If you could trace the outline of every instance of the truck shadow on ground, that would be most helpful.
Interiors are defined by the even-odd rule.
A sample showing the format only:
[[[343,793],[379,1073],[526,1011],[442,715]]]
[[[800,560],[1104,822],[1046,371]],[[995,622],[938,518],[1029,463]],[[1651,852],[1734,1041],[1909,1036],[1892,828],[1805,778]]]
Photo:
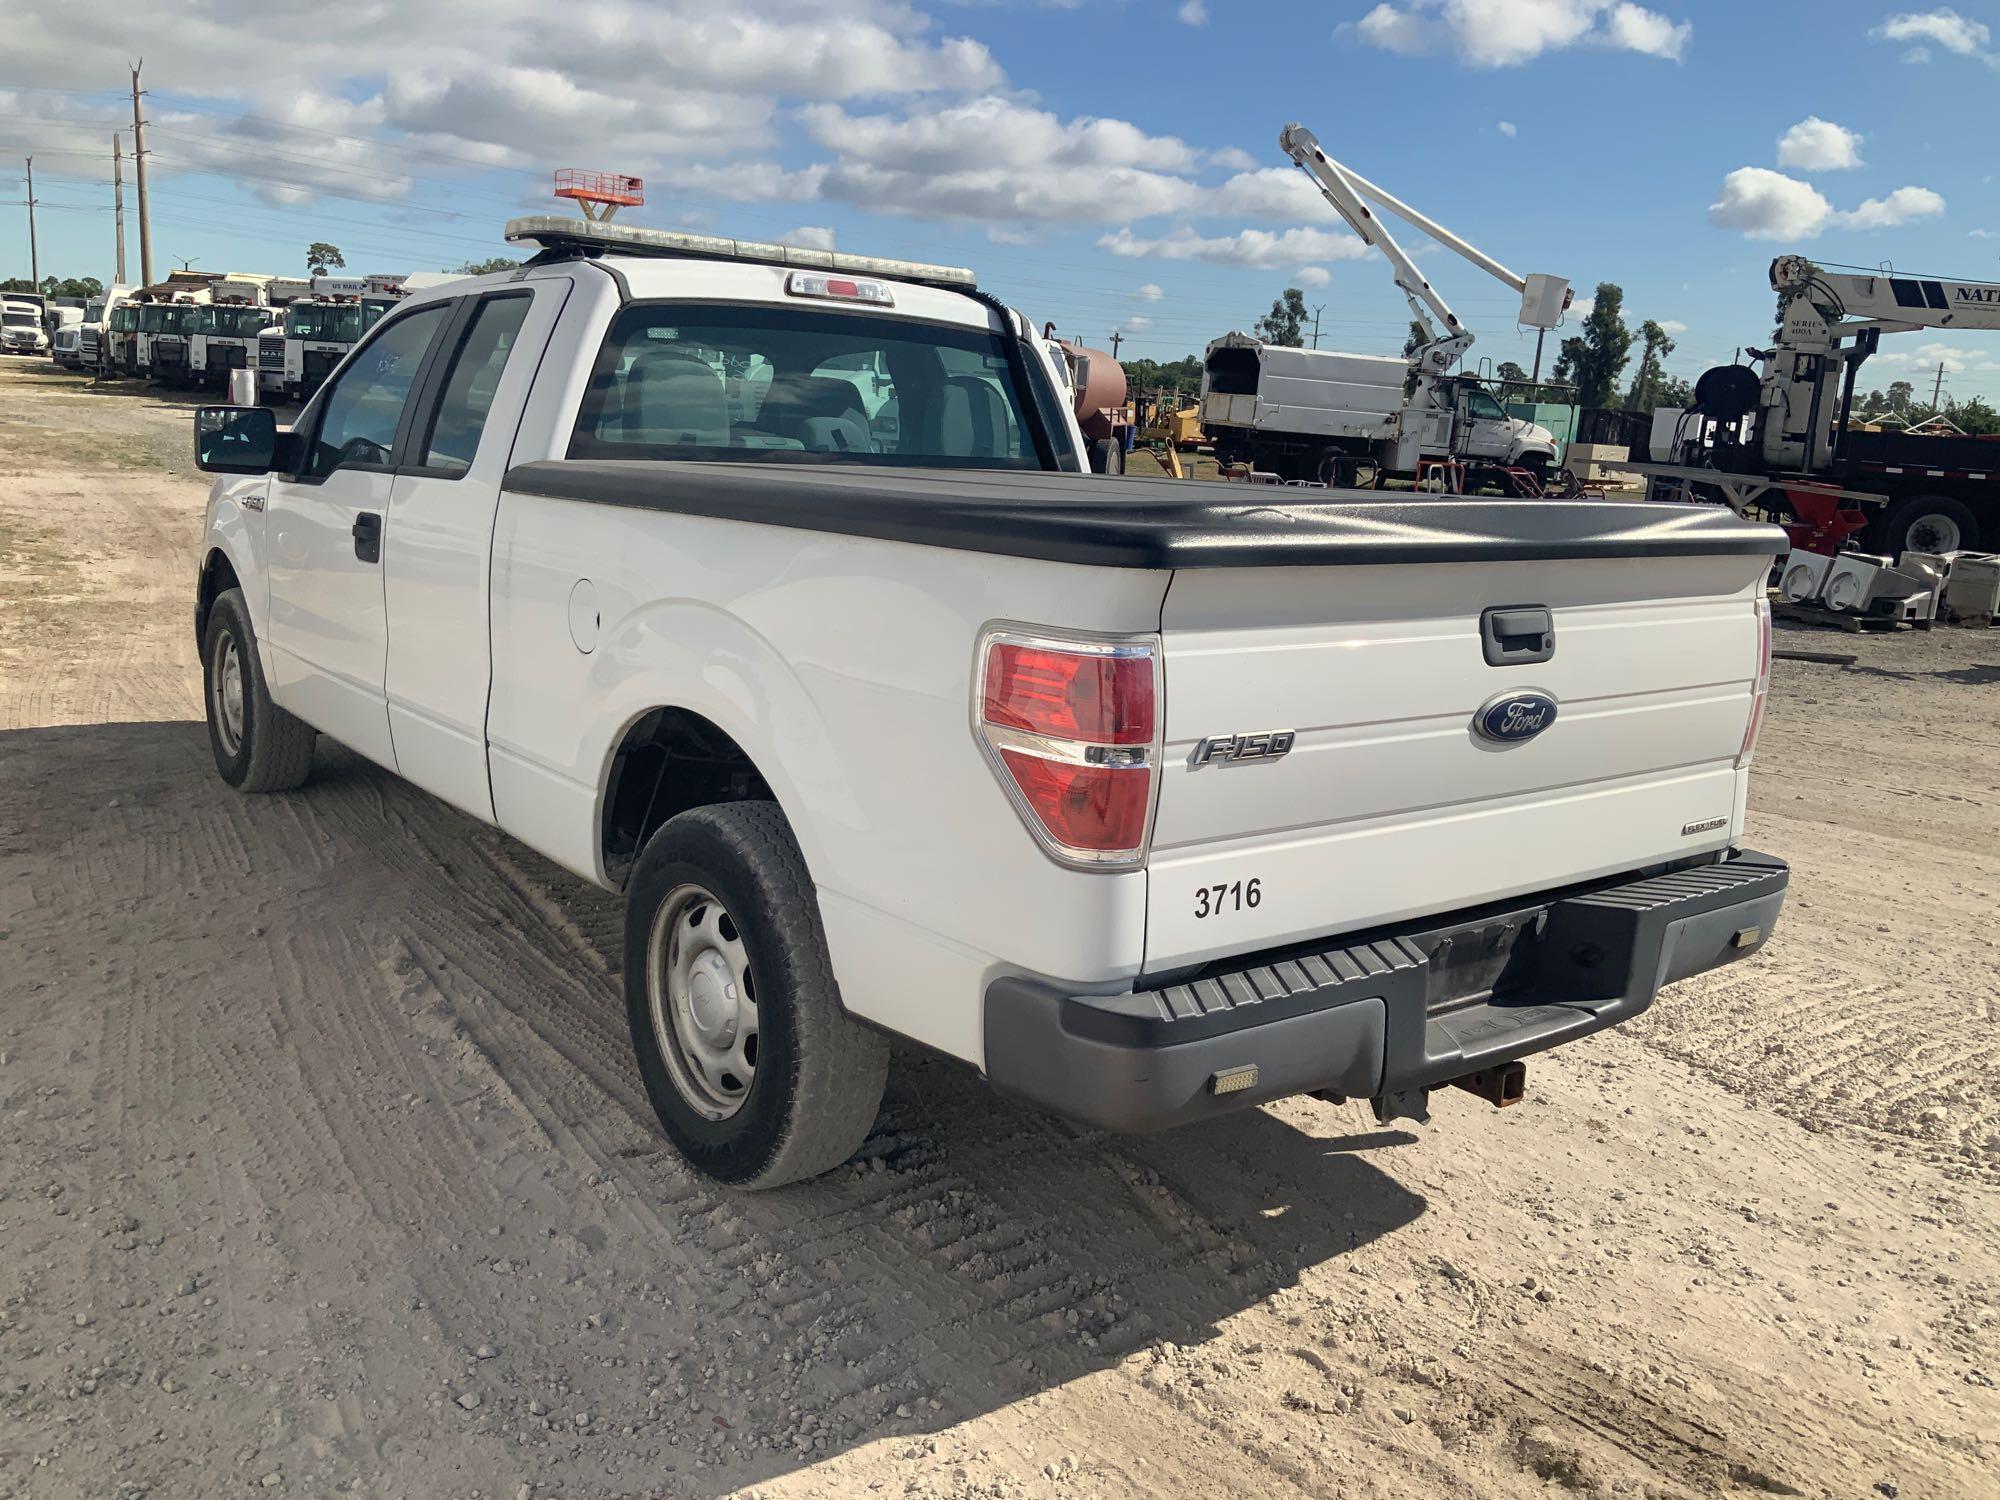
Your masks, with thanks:
[[[0,977],[0,1029],[28,1026],[57,996],[107,1056],[145,1056],[92,1085],[105,1161],[134,1163],[122,1196],[138,1219],[215,1249],[217,1285],[291,1289],[221,1310],[209,1335],[217,1368],[258,1358],[277,1410],[257,1460],[390,1494],[567,1480],[564,1492],[719,1496],[884,1439],[920,1465],[947,1427],[1152,1351],[1210,1345],[1223,1325],[1327,1262],[1409,1225],[1426,1205],[1370,1159],[1416,1137],[1371,1126],[1358,1106],[1243,1111],[1200,1127],[1135,1140],[1091,1134],[997,1098],[968,1068],[924,1054],[899,1053],[880,1122],[854,1163],[816,1181],[766,1196],[721,1191],[686,1172],[659,1136],[631,1062],[619,982],[620,902],[327,741],[302,792],[252,799],[221,785],[202,724],[154,722],[0,732],[0,882],[27,965]],[[141,1310],[161,1296],[158,1273],[119,1261]],[[352,1403],[335,1431],[315,1429],[308,1414],[334,1398]],[[234,1173],[230,1212],[212,1199],[216,1156]],[[112,1399],[93,1404],[84,1423],[131,1421]],[[200,1436],[224,1448],[264,1437],[219,1429]]]

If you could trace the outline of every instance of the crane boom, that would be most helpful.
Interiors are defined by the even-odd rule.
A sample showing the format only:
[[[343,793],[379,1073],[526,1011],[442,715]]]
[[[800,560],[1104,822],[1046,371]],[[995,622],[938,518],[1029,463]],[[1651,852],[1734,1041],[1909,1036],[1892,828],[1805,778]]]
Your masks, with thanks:
[[[1860,325],[1874,325],[1889,333],[1922,329],[2000,330],[2000,284],[1898,276],[1892,272],[1862,273],[1827,270],[1800,256],[1788,255],[1774,259],[1770,269],[1771,286],[1790,305],[1804,300],[1818,313],[1836,339],[1856,331]]]
[[[1383,221],[1362,199],[1368,197],[1523,296],[1520,322],[1543,330],[1556,326],[1570,303],[1567,279],[1540,273],[1521,276],[1385,190],[1329,156],[1309,129],[1295,122],[1286,126],[1279,136],[1280,148],[1315,181],[1321,193],[1366,245],[1380,250],[1391,263],[1394,279],[1429,338],[1411,357],[1412,371],[1421,377],[1441,375],[1475,342],[1441,294],[1424,278]],[[1442,334],[1432,316],[1444,325]]]

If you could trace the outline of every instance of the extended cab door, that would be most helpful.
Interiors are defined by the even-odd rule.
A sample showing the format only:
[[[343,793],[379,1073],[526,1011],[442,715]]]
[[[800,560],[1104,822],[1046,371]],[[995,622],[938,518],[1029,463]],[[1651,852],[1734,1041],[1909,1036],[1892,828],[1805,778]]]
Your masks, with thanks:
[[[482,819],[494,818],[486,759],[485,725],[491,664],[487,597],[491,538],[501,486],[531,382],[572,283],[567,278],[541,278],[461,301],[419,398],[406,462],[397,473],[384,561],[388,624],[387,704],[398,769],[407,779]]]
[[[396,767],[384,692],[387,632],[381,561],[398,441],[453,304],[441,302],[414,307],[380,324],[312,404],[300,425],[301,453],[296,471],[272,477],[266,523],[270,603],[267,675],[273,699],[317,728],[384,765]]]

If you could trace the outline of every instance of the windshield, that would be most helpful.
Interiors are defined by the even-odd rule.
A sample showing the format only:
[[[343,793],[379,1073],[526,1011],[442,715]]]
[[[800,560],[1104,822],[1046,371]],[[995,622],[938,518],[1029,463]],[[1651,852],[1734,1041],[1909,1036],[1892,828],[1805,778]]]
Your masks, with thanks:
[[[85,323],[102,323],[104,316],[105,301],[101,297],[89,301],[86,306],[84,317]]]
[[[1492,396],[1481,390],[1475,389],[1468,389],[1465,396],[1466,408],[1469,415],[1478,419],[1505,420],[1506,414],[1499,404]]]
[[[357,341],[363,329],[361,305],[354,303],[334,304],[295,304],[288,315],[286,326],[287,337],[316,342],[351,342]]]
[[[216,305],[202,309],[194,331],[226,337],[253,337],[267,325],[269,316],[266,310],[257,306],[234,305]]]
[[[126,332],[133,331],[137,326],[138,308],[131,304],[121,304],[111,312],[110,326],[113,331]]]
[[[633,305],[618,314],[606,336],[569,450],[570,457],[836,461],[876,465],[1035,469],[1056,467],[1036,403],[1050,396],[1021,386],[1030,367],[994,332],[864,314],[781,307],[701,306],[677,303]]]
[[[32,312],[10,308],[0,313],[0,321],[7,326],[18,326],[33,327],[38,326],[39,320]]]
[[[194,306],[185,304],[150,304],[142,307],[140,314],[139,331],[150,333],[184,333],[188,331],[197,310]]]

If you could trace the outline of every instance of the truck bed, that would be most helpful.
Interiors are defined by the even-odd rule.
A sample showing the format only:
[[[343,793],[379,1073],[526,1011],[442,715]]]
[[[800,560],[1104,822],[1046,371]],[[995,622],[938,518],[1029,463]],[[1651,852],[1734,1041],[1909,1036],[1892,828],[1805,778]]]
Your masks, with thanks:
[[[1175,569],[1775,555],[1783,534],[1716,506],[1639,502],[1528,500],[1402,495],[1356,490],[1272,490],[1151,478],[1108,479],[1082,474],[861,467],[818,464],[555,460],[519,464],[507,472],[504,488],[517,494],[677,513],[1083,565],[1143,569]]]

